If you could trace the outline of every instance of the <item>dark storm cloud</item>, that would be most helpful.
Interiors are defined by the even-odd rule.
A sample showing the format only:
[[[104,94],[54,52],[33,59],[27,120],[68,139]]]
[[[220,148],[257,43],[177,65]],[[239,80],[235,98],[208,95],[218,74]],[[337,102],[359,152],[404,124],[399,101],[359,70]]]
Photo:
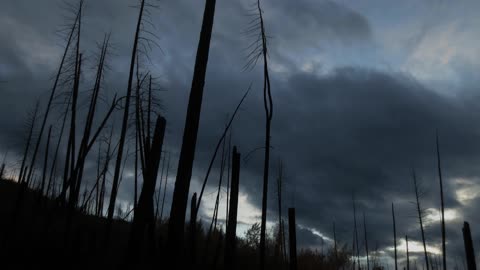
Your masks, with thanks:
[[[357,12],[335,1],[265,1],[267,29],[273,37],[270,41],[271,58],[274,64],[287,67],[285,71],[271,73],[274,99],[273,144],[268,216],[275,222],[276,209],[274,183],[278,159],[282,159],[286,169],[285,205],[297,207],[297,220],[304,228],[299,230],[300,246],[319,246],[319,238],[306,228],[313,228],[332,239],[332,223],[336,222],[338,237],[343,243],[350,243],[353,228],[351,196],[354,192],[357,202],[358,223],[362,224],[361,215],[365,212],[372,241],[377,240],[381,249],[391,245],[391,225],[390,206],[392,201],[396,203],[399,235],[412,234],[412,238],[418,240],[414,208],[410,171],[413,166],[428,193],[423,202],[425,207],[438,208],[435,156],[435,129],[439,130],[445,175],[448,207],[461,209],[464,216],[475,220],[473,203],[463,206],[456,199],[454,178],[467,178],[478,184],[479,145],[477,122],[480,111],[474,107],[479,97],[467,91],[455,97],[443,97],[406,74],[355,67],[343,67],[320,74],[297,70],[295,55],[302,55],[301,59],[316,56],[312,51],[325,49],[334,44],[345,50],[372,38],[373,32],[367,19]],[[253,81],[253,89],[234,123],[233,140],[245,158],[250,151],[264,144],[264,117],[260,71],[241,72],[248,53],[244,50],[252,40],[240,33],[248,27],[250,4],[245,2],[219,1],[215,20],[195,164],[192,192],[197,190],[227,118],[249,84]],[[0,122],[2,129],[0,150],[4,151],[25,134],[22,125],[26,109],[30,109],[36,97],[45,97],[62,50],[53,32],[62,22],[61,9],[54,9],[56,1],[21,1],[9,2],[0,13],[2,21],[9,20],[9,28],[0,26],[0,79],[8,82],[1,85]],[[157,48],[151,52],[152,63],[143,62],[158,77],[163,89],[169,91],[161,93],[168,123],[165,149],[172,152],[171,176],[175,174],[202,13],[203,1],[159,1],[160,10],[152,10],[152,17],[163,53]],[[90,56],[95,54],[95,43],[102,39],[104,32],[112,31],[113,51],[105,87],[109,94],[125,92],[129,53],[137,13],[127,6],[134,1],[87,1],[85,16],[84,51]],[[242,162],[241,191],[248,194],[250,202],[259,208],[261,197],[263,152],[257,150]],[[120,198],[126,200],[132,198],[131,177],[124,176]],[[449,223],[448,232],[452,239],[459,239],[459,224],[457,220]],[[438,224],[434,223],[426,230],[432,243],[438,243]],[[30,36],[36,43],[22,37],[15,29],[36,33]],[[52,52],[49,48],[55,48],[51,57],[32,58],[32,51],[48,55]],[[460,250],[461,242],[451,240],[449,251]],[[218,173],[214,172],[208,184],[212,187],[216,184]],[[83,82],[87,86],[90,81],[87,74]],[[168,197],[166,209],[170,209]]]
[[[479,144],[475,142],[479,130],[475,126],[477,116],[470,108],[463,106],[463,101],[443,97],[417,83],[412,79],[400,74],[387,74],[380,72],[348,68],[338,70],[330,75],[322,76],[303,74],[292,76],[287,87],[292,90],[278,102],[285,101],[277,115],[277,135],[274,139],[275,148],[285,160],[287,171],[291,168],[289,185],[296,185],[295,203],[301,223],[330,232],[332,218],[348,232],[352,227],[352,205],[351,196],[354,191],[357,201],[357,215],[365,211],[372,231],[381,239],[389,239],[390,205],[392,201],[399,201],[397,213],[401,231],[416,221],[406,217],[415,215],[413,206],[406,201],[414,200],[410,174],[411,166],[415,167],[424,187],[428,192],[424,206],[437,208],[438,204],[435,159],[435,129],[439,129],[444,165],[444,172],[447,179],[477,175],[478,170],[474,164],[478,161]],[[448,205],[453,208],[460,205],[453,196],[454,188],[449,185]]]
[[[269,12],[271,17],[276,18],[280,17],[285,22],[282,24],[272,25],[274,33],[286,33],[282,36],[278,35],[279,39],[286,40],[285,37],[291,37],[291,40],[311,38],[311,41],[319,43],[326,40],[339,39],[345,42],[349,42],[368,39],[371,37],[371,29],[369,23],[365,17],[336,1],[323,1],[301,0],[296,2],[288,1],[281,1],[275,2],[276,9],[272,4],[273,11]],[[301,33],[310,32],[314,28],[317,35],[306,37]]]

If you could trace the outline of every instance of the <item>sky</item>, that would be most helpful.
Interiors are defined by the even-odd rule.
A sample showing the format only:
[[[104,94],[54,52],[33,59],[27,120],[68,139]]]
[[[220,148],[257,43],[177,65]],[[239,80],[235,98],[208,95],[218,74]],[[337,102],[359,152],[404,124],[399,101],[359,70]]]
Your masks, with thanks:
[[[280,160],[284,166],[284,214],[289,206],[297,210],[299,246],[320,248],[323,236],[327,245],[332,244],[334,222],[340,243],[351,245],[353,225],[352,193],[355,197],[359,225],[365,212],[370,247],[378,246],[386,262],[391,263],[393,251],[391,204],[395,204],[398,239],[408,235],[413,255],[421,255],[419,227],[415,216],[414,195],[411,173],[414,168],[425,192],[421,202],[427,211],[426,232],[429,251],[440,253],[439,190],[436,162],[435,131],[439,133],[445,191],[448,264],[453,267],[457,263],[461,267],[464,256],[461,229],[464,221],[470,222],[475,243],[480,244],[480,234],[475,226],[480,220],[474,208],[480,201],[480,148],[478,123],[480,118],[477,70],[480,64],[478,1],[423,0],[390,1],[262,0],[268,40],[274,110],[272,128],[272,152],[268,215],[269,224],[276,222],[277,212],[275,181]],[[242,155],[240,189],[240,232],[260,220],[261,193],[263,169],[263,152],[253,150],[263,145],[265,118],[263,107],[261,64],[251,70],[244,70],[252,38],[244,33],[249,24],[253,0],[217,1],[196,154],[190,192],[199,191],[208,163],[228,117],[250,84],[252,89],[233,124],[232,142]],[[0,154],[6,154],[12,172],[18,165],[24,146],[26,117],[38,98],[44,105],[65,44],[60,33],[70,15],[63,1],[2,0],[0,11]],[[142,70],[149,70],[162,90],[157,93],[162,102],[162,114],[167,120],[165,150],[171,152],[172,161],[167,194],[172,192],[202,18],[204,1],[193,0],[159,1],[149,0],[159,7],[149,9],[149,38],[158,43],[149,52],[149,59],[142,59]],[[103,91],[107,100],[126,91],[131,47],[138,13],[135,0],[86,0],[81,46],[88,66],[81,82],[85,92],[91,87],[95,56],[105,33],[111,33],[112,47]],[[201,215],[206,221],[213,210],[219,164],[216,164],[208,186]],[[121,203],[128,205],[133,196],[132,166],[127,166],[119,197]],[[400,264],[404,263],[404,241],[399,239]],[[86,167],[94,174],[94,153]],[[58,125],[58,116],[50,121]],[[118,126],[114,132],[115,139],[119,132]],[[171,198],[167,195],[167,210]]]

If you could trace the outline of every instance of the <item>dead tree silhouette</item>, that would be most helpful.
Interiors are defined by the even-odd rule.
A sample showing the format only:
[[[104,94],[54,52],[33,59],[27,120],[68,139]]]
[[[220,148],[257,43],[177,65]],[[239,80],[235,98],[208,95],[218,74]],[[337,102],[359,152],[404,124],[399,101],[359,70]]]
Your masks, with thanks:
[[[20,169],[18,181],[19,183],[23,183],[24,181],[24,174],[26,173],[27,169],[25,168],[31,143],[34,130],[34,127],[37,120],[39,108],[39,102],[38,99],[28,121],[28,133],[25,145],[25,149]]]
[[[167,254],[170,269],[181,269],[181,265],[176,265],[177,263],[181,264],[183,252],[185,217],[195,152],[199,124],[208,59],[215,11],[216,0],[206,0],[199,43],[196,56],[195,65],[186,118],[184,132],[178,165],[177,174],[173,195],[170,214],[170,218],[168,227]]]
[[[462,229],[464,242],[465,251],[468,268],[468,270],[476,270],[476,266],[475,255],[472,238],[469,223],[464,221],[464,225]]]
[[[289,222],[289,241],[290,249],[289,247],[290,255],[290,270],[297,270],[297,257],[296,236],[296,229],[295,212],[295,208],[289,208],[288,210]]]
[[[140,29],[142,21],[145,4],[145,0],[141,0],[138,19],[136,28],[131,57],[128,81],[123,116],[120,137],[119,143],[117,151],[117,155],[112,182],[112,186],[108,208],[107,215],[107,222],[105,234],[105,242],[107,247],[110,239],[112,223],[119,183],[122,164],[123,154],[125,144],[131,97],[132,93],[133,80],[135,65],[135,61],[137,53],[137,48],[139,39]]]
[[[408,241],[408,237],[406,234],[405,238],[406,246],[406,269],[409,270],[410,270],[410,263],[409,250]]]
[[[421,207],[420,201],[420,197],[423,193],[419,190],[419,186],[417,181],[416,174],[414,169],[412,169],[412,176],[413,180],[414,188],[416,203],[416,208],[419,221],[419,224],[421,232],[422,240],[424,251],[424,256],[425,260],[426,268],[428,270],[430,269],[428,255],[426,247],[426,242],[424,229],[423,222],[424,213]]]
[[[209,166],[206,173],[199,196],[196,203],[196,209],[194,209],[192,217],[190,221],[190,228],[196,228],[197,219],[197,215],[199,211],[201,203],[202,198],[206,187],[209,176],[211,171],[219,149],[222,144],[225,140],[228,132],[240,108],[247,96],[251,89],[251,84],[242,97],[234,111],[230,119],[217,143],[217,144],[211,159],[210,160]],[[196,235],[197,229],[191,231],[191,241],[196,242]],[[193,251],[191,254],[196,255]],[[193,257],[192,260],[196,260]]]
[[[148,235],[149,245],[155,238],[153,234],[155,224],[154,217],[154,195],[156,182],[161,156],[166,124],[166,121],[163,117],[159,116],[157,120],[153,137],[153,141],[151,143],[151,150],[149,146],[148,152],[140,153],[144,157],[145,165],[144,163],[143,177],[144,181],[136,210],[134,213],[134,218],[132,223],[132,227],[128,245],[127,260],[130,263],[137,264],[143,242],[144,240],[145,230],[148,226]],[[153,256],[152,246],[149,246],[149,252],[150,256]]]
[[[40,189],[39,192],[39,197],[40,199],[43,195],[43,194],[45,187],[46,177],[48,162],[48,158],[50,145],[52,129],[52,125],[51,127],[50,125],[47,137],[47,141],[45,149],[44,163],[42,176]]]
[[[50,171],[50,174],[47,187],[47,197],[51,187],[53,190],[53,188],[55,184],[53,182],[55,177],[54,176],[56,172],[57,166],[57,161],[59,154],[64,131],[65,131],[65,127],[68,116],[68,114],[70,103],[70,97],[67,102],[67,105],[65,109],[61,126],[59,135],[58,136],[58,140],[56,145],[54,154]],[[52,197],[55,197],[55,194],[52,194]]]
[[[396,232],[396,223],[395,216],[394,205],[392,202],[392,212],[393,226],[393,230],[394,248],[394,256],[395,270],[398,270],[397,250]]]
[[[286,252],[284,237],[283,219],[282,212],[283,205],[282,204],[282,199],[283,177],[283,162],[281,161],[280,160],[279,164],[277,180],[277,192],[278,212],[278,216],[279,232],[278,230],[279,238],[279,243],[277,251],[280,256],[281,261],[280,262],[282,266],[285,261],[286,261]]]
[[[446,237],[445,232],[444,201],[443,183],[442,176],[441,164],[440,151],[439,142],[438,129],[436,132],[436,144],[437,160],[437,164],[439,180],[440,189],[441,209],[441,222],[442,244],[442,255],[443,269],[445,270],[447,269],[446,256]]]
[[[351,255],[356,255],[358,269],[360,269],[361,268],[360,263],[359,249],[358,232],[357,226],[356,211],[356,203],[355,198],[353,193],[352,196],[353,213],[354,225],[354,236],[353,234],[354,239],[353,240],[355,249],[351,252],[354,253]]]
[[[42,122],[38,136],[36,142],[33,154],[31,159],[29,171],[27,175],[27,182],[31,177],[33,172],[33,168],[35,167],[36,158],[42,138],[43,134],[55,95],[60,78],[68,51],[76,28],[80,28],[80,21],[83,5],[83,0],[80,0],[76,17],[71,29],[61,61],[54,82],[47,105],[45,113],[44,113]],[[80,32],[80,30],[77,31]]]
[[[166,196],[166,192],[168,181],[168,177],[170,166],[170,162],[171,154],[172,153],[168,152],[168,158],[167,162],[166,175],[164,184],[161,208],[159,219],[161,222],[163,215],[164,205]]]
[[[273,113],[273,105],[268,64],[268,55],[267,36],[264,23],[263,12],[261,7],[260,0],[257,0],[256,5],[256,17],[247,31],[247,33],[254,33],[258,34],[256,40],[249,47],[253,48],[252,52],[249,54],[246,68],[253,68],[260,57],[263,61],[263,100],[266,119],[265,128],[265,141],[264,156],[262,206],[261,230],[260,237],[260,268],[261,270],[265,269],[266,259],[265,261],[266,251],[266,226],[268,194],[268,188],[270,156],[270,142],[271,124]]]
[[[366,254],[367,266],[367,270],[371,269],[370,268],[369,252],[368,247],[367,227],[366,224],[365,213],[363,213],[363,218],[364,232],[365,248]]]
[[[226,228],[224,268],[225,270],[234,269],[235,264],[236,242],[237,213],[238,209],[239,178],[240,174],[240,153],[237,152],[237,147],[234,145],[232,158],[231,187],[231,194],[229,203],[230,205],[229,216]]]
[[[76,125],[76,117],[78,98],[79,86],[81,73],[82,61],[82,55],[80,52],[81,30],[82,18],[82,7],[80,7],[78,15],[78,25],[76,29],[76,45],[74,55],[74,64],[73,87],[71,94],[71,116],[66,155],[64,170],[63,182],[62,191],[60,197],[60,201],[65,205],[67,194],[68,189],[72,190],[74,187],[71,186],[72,182],[69,180],[73,174],[75,163],[75,147]]]

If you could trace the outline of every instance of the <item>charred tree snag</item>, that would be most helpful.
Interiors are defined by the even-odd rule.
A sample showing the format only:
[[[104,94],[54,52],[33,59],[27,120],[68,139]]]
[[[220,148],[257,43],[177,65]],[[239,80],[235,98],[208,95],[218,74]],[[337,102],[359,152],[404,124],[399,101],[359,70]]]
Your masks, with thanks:
[[[105,237],[105,241],[108,246],[108,242],[109,242],[115,207],[120,177],[122,164],[123,154],[127,132],[129,113],[132,91],[133,80],[135,65],[135,61],[137,53],[137,49],[139,37],[142,21],[145,4],[145,0],[142,0],[141,3],[139,13],[133,45],[131,57],[129,75],[126,95],[124,109],[120,139],[117,152],[117,157],[115,165],[114,174],[112,181],[112,186],[110,198],[107,213],[107,223]]]
[[[224,270],[234,269],[235,261],[236,237],[237,216],[238,206],[239,181],[240,167],[240,153],[237,152],[237,148],[235,146],[233,149],[232,164],[231,191],[230,195],[229,210],[229,214],[226,231],[226,240],[224,266]]]
[[[143,172],[144,180],[137,207],[135,212],[128,246],[128,252],[127,256],[129,263],[136,264],[139,257],[145,233],[145,229],[148,227],[149,231],[148,240],[151,241],[155,238],[152,234],[155,223],[154,218],[154,198],[155,188],[161,156],[166,123],[165,119],[163,117],[159,116],[157,120],[150,152],[145,154],[145,171]]]
[[[297,270],[297,259],[296,238],[296,231],[295,212],[295,208],[289,208],[288,210],[289,222],[289,236],[290,256],[290,270]]]
[[[471,235],[470,227],[468,222],[464,222],[464,225],[462,230],[463,234],[465,250],[466,258],[467,262],[468,270],[476,270],[476,265],[475,256],[472,238]]]
[[[182,145],[179,160],[175,185],[173,195],[168,229],[167,254],[170,269],[181,269],[181,258],[184,253],[183,245],[184,241],[184,235],[185,217],[195,152],[201,110],[204,86],[208,60],[215,10],[216,0],[206,0],[200,37],[197,52],[186,118]]]

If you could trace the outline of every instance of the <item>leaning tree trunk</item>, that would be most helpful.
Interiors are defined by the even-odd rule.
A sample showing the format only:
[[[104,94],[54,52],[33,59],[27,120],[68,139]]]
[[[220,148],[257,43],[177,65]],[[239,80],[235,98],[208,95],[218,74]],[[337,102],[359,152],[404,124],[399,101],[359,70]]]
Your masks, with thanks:
[[[162,149],[166,123],[163,117],[159,116],[157,120],[153,137],[152,147],[149,153],[145,153],[146,161],[144,174],[144,180],[137,207],[134,213],[134,217],[128,247],[127,259],[129,263],[136,264],[138,260],[143,242],[146,228],[148,225],[150,234],[155,223],[154,220],[154,204],[153,199],[155,191],[156,179],[158,174],[158,170],[160,162]],[[149,235],[149,241],[153,240],[154,236],[153,235]]]
[[[46,180],[47,167],[48,163],[48,159],[50,144],[52,128],[50,125],[47,137],[47,141],[45,151],[44,163],[42,176],[40,190],[39,189],[39,193],[40,199],[43,194],[45,186]]]
[[[425,236],[423,224],[422,211],[420,203],[420,196],[417,183],[415,171],[413,169],[412,171],[412,175],[414,183],[415,196],[416,200],[417,211],[421,233],[424,251],[424,255],[426,267],[427,270],[431,269],[429,267],[428,253],[427,253]]]
[[[206,0],[201,32],[197,52],[194,71],[185,124],[182,146],[180,154],[174,191],[173,196],[168,229],[167,254],[171,269],[176,267],[180,269],[181,265],[174,266],[178,261],[179,265],[184,252],[183,248],[185,216],[186,212],[190,184],[200,118],[204,86],[208,60],[211,37],[214,19],[216,0]]]
[[[100,191],[98,203],[96,210],[96,215],[99,217],[103,216],[103,209],[105,196],[106,182],[106,177],[109,166],[113,155],[113,151],[111,151],[112,143],[113,130],[114,130],[113,126],[112,126],[108,140],[107,144],[106,155],[103,169],[102,174],[102,178],[100,187]]]
[[[196,250],[197,246],[196,241],[196,233],[195,233],[197,228],[196,223],[197,214],[196,209],[197,197],[197,193],[195,192],[192,196],[191,200],[190,213],[189,239],[190,249],[189,247],[190,252],[189,255],[190,269],[194,269],[196,266]]]
[[[70,104],[70,98],[67,103],[67,106],[64,113],[62,124],[60,129],[60,133],[58,139],[53,157],[52,165],[50,171],[49,181],[47,187],[47,197],[49,192],[50,186],[53,180],[54,180],[53,176],[56,172],[58,155],[60,150],[61,140],[62,142],[63,135],[65,128],[66,121],[68,117],[68,113]],[[56,197],[53,191],[52,197]]]
[[[101,87],[101,83],[103,76],[104,65],[108,47],[109,40],[109,36],[106,36],[104,39],[99,60],[96,77],[95,84],[93,88],[93,92],[91,97],[89,109],[87,116],[85,125],[84,132],[81,142],[76,165],[74,170],[71,175],[70,180],[72,187],[70,192],[71,196],[70,200],[73,205],[76,205],[78,200],[82,181],[84,168],[86,159],[89,152],[88,145],[91,144],[90,139],[98,99]]]
[[[27,138],[26,145],[19,174],[18,181],[19,183],[23,183],[25,178],[24,175],[26,172],[28,168],[24,167],[26,166],[26,161],[28,156],[29,150],[31,143],[32,138],[34,129],[34,127],[37,117],[39,106],[39,102],[37,101],[32,117],[31,122],[29,126],[29,130]]]
[[[75,70],[74,83],[71,98],[71,117],[69,135],[68,139],[66,157],[64,171],[64,175],[62,191],[60,198],[62,203],[65,203],[67,190],[70,186],[70,189],[73,188],[69,179],[69,173],[73,175],[74,165],[75,164],[74,157],[75,153],[76,119],[77,102],[79,89],[79,85],[81,72],[82,58],[82,54],[80,54],[80,45],[81,23],[81,13],[79,13],[76,48],[75,63]]]
[[[196,208],[197,213],[200,207],[203,194],[205,190],[210,173],[213,167],[214,161],[216,160],[216,156],[223,142],[226,138],[227,133],[229,130],[232,124],[235,117],[244,101],[251,89],[251,85],[250,85],[235,109],[228,123],[224,129],[223,133],[219,140],[218,141],[212,157],[211,157],[209,165],[207,170],[206,175],[202,184],[201,190],[198,199],[198,200]]]
[[[33,169],[35,165],[36,158],[46,124],[52,104],[60,78],[67,55],[77,23],[78,21],[78,32],[80,32],[80,21],[82,12],[83,4],[83,0],[81,0],[79,5],[78,12],[75,19],[74,24],[72,25],[68,40],[61,61],[51,92],[43,119],[37,139],[32,158],[30,164],[30,170],[27,177],[27,182],[32,175]],[[78,45],[79,40],[76,44]]]
[[[166,192],[168,181],[168,177],[170,166],[170,153],[168,153],[168,158],[167,162],[166,175],[164,184],[161,208],[159,220],[162,221],[163,216],[164,204],[165,204]]]
[[[6,166],[5,163],[2,163],[1,167],[0,168],[0,180],[3,180],[4,179],[4,175],[5,167]]]
[[[133,45],[130,66],[127,90],[125,101],[123,118],[119,144],[118,147],[117,157],[115,165],[114,174],[112,181],[112,186],[110,198],[108,207],[107,216],[107,223],[105,235],[105,243],[108,245],[110,238],[111,229],[113,221],[114,210],[115,208],[122,164],[123,154],[126,137],[128,122],[130,105],[133,80],[135,65],[135,61],[137,53],[137,49],[140,31],[142,23],[143,14],[145,5],[145,0],[141,0],[141,4],[136,29]]]

